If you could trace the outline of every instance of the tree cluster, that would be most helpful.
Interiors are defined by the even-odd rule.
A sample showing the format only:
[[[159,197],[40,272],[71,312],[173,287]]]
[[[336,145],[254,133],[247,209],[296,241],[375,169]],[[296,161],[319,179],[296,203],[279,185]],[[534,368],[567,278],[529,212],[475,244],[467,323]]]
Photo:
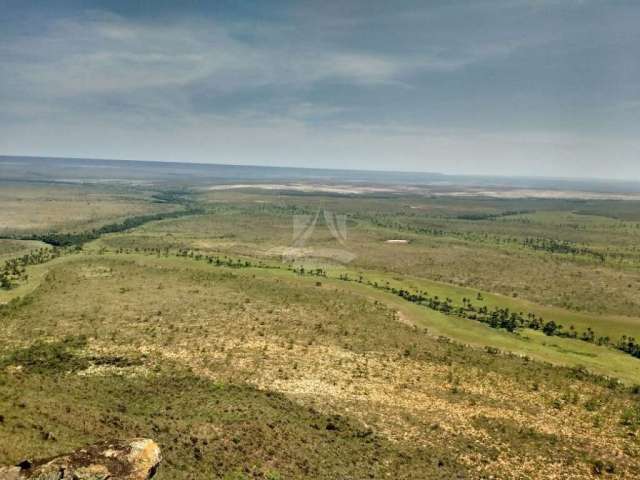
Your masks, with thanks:
[[[505,330],[509,332],[515,332],[519,329],[526,328],[541,331],[548,336],[556,336],[575,339],[599,345],[606,345],[640,359],[640,344],[632,337],[624,335],[617,342],[613,342],[608,336],[596,336],[595,332],[589,327],[579,334],[573,325],[567,329],[553,320],[545,321],[542,317],[531,312],[527,313],[510,311],[509,308],[496,307],[489,309],[486,305],[478,306],[474,305],[471,299],[463,298],[462,304],[455,305],[450,298],[441,299],[436,295],[431,297],[425,292],[414,292],[389,286],[388,282],[383,284],[366,280],[361,276],[356,279],[351,278],[348,274],[341,274],[338,279],[345,281],[354,281],[360,283],[365,283],[375,288],[387,291],[400,297],[407,301],[412,302],[441,313],[481,322],[493,328]],[[482,300],[482,295],[478,294],[477,300]]]
[[[50,245],[57,247],[80,246],[89,241],[94,240],[105,234],[121,232],[134,228],[146,223],[153,221],[176,218],[187,215],[203,213],[202,209],[190,209],[171,212],[152,214],[131,217],[117,223],[108,224],[101,227],[81,232],[71,232],[67,233],[51,232],[21,236],[9,237],[20,240],[34,240],[41,241]]]
[[[527,238],[522,241],[522,245],[526,248],[553,253],[590,256],[601,262],[605,262],[605,256],[601,253],[585,247],[581,247],[572,242],[545,238]]]
[[[495,220],[499,218],[517,215],[520,215],[534,213],[536,212],[533,210],[508,210],[503,212],[497,213],[470,213],[458,215],[456,219],[476,221],[485,220]]]
[[[40,248],[19,257],[6,260],[0,269],[0,288],[5,289],[10,289],[14,287],[18,281],[27,280],[26,266],[44,263],[56,258],[62,254],[63,250],[56,248]]]

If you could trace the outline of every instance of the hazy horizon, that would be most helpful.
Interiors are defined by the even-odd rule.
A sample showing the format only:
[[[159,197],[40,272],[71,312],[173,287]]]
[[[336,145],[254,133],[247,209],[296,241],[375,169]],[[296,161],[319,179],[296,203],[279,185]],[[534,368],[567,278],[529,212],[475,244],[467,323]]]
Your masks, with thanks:
[[[529,190],[563,190],[568,189],[578,192],[640,192],[640,180],[607,178],[522,175],[456,174],[434,171],[385,170],[380,169],[311,167],[275,165],[248,165],[224,163],[207,163],[187,161],[91,158],[72,157],[16,156],[0,155],[0,178],[11,181],[16,172],[23,172],[22,168],[27,167],[36,178],[62,181],[69,175],[89,181],[116,180],[121,177],[120,171],[131,172],[125,165],[135,164],[142,176],[152,180],[155,174],[162,178],[161,169],[167,170],[164,174],[176,175],[183,180],[190,175],[203,175],[199,181],[214,184],[227,182],[231,179],[238,181],[245,180],[251,183],[266,183],[278,181],[288,184],[304,183],[319,184],[348,184],[367,183],[385,185],[445,185],[480,188],[490,187]],[[18,166],[14,173],[7,165]],[[59,162],[59,166],[53,166],[49,162]],[[98,173],[90,173],[95,169]],[[234,174],[234,169],[240,169]]]
[[[28,3],[4,0],[0,27],[0,155],[81,158],[408,172],[515,177],[640,180],[640,60],[635,52],[640,44],[640,5],[630,2],[532,0],[461,2],[347,2],[318,4],[314,2],[217,2],[205,5],[194,2],[144,4],[121,1],[37,1]]]

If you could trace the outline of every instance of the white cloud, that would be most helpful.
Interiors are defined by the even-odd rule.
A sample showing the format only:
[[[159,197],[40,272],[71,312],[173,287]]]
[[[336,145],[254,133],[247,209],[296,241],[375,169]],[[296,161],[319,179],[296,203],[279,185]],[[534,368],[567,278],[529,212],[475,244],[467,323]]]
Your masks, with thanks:
[[[460,17],[461,9],[453,5],[442,18],[426,9],[420,18],[407,8],[402,12],[407,18],[389,20],[385,14],[372,20],[385,23],[383,32],[374,31],[365,19],[332,18],[329,27],[319,22],[315,30],[306,31],[306,26],[252,21],[238,24],[215,22],[209,18],[172,20],[150,23],[98,12],[48,23],[42,30],[23,36],[4,37],[0,47],[0,153],[90,156],[128,158],[369,168],[391,167],[412,170],[440,170],[448,172],[569,174],[576,171],[598,176],[640,175],[636,167],[639,149],[637,143],[619,141],[596,131],[593,137],[541,131],[490,132],[502,113],[470,111],[485,102],[473,102],[487,85],[464,78],[465,69],[488,60],[503,59],[526,48],[535,48],[570,33],[550,31],[535,24],[520,35],[518,27],[490,30],[493,24]],[[452,99],[451,89],[459,88],[462,107],[438,103],[444,127],[436,131],[422,126],[420,118],[439,119],[439,110],[430,116],[428,100],[440,92]],[[416,109],[405,101],[394,105],[394,95],[375,97],[379,91],[388,92],[395,87],[415,87]],[[376,43],[388,37],[393,44],[397,30],[409,22],[413,18],[410,29],[396,45]],[[510,120],[535,116],[516,111],[501,118],[508,130]],[[449,118],[452,124],[476,124],[477,130],[444,128]],[[441,83],[434,74],[421,84],[415,80],[425,72],[445,73]],[[510,96],[495,98],[497,106],[509,110]],[[620,104],[621,110],[637,111],[636,100]],[[364,93],[352,103],[345,96],[359,89]],[[421,36],[427,24],[438,30],[433,36]],[[568,88],[558,76],[558,99]],[[553,118],[559,110],[549,108],[549,118],[559,124],[563,117]],[[387,109],[389,119],[400,119],[406,123],[384,122]],[[310,15],[302,21],[314,23],[317,15]],[[473,120],[459,119],[468,113]],[[538,61],[545,55],[538,49]]]
[[[84,18],[54,22],[42,35],[15,38],[0,48],[0,58],[4,59],[3,70],[14,77],[13,85],[19,84],[21,92],[28,92],[30,96],[47,99],[163,87],[183,87],[198,82],[205,82],[209,88],[225,92],[258,86],[281,85],[303,86],[325,80],[336,80],[359,84],[373,84],[399,81],[403,75],[422,70],[448,70],[457,69],[490,56],[506,54],[511,48],[474,48],[456,55],[431,55],[395,56],[353,51],[308,43],[304,39],[290,38],[291,43],[300,40],[298,45],[291,45],[242,41],[222,25],[202,22],[163,24],[145,24],[132,22],[114,15],[94,15]],[[269,29],[262,29],[261,35],[268,39]]]

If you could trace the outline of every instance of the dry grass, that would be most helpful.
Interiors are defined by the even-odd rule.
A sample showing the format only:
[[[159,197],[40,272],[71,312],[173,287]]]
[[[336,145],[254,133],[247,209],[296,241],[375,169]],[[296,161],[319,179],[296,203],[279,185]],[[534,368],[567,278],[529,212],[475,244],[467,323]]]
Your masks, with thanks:
[[[275,196],[262,196],[264,203],[256,204],[255,199],[230,197],[229,203],[217,203],[214,214],[149,224],[139,229],[135,235],[116,236],[103,241],[111,247],[157,247],[190,248],[227,254],[268,257],[292,251],[292,216],[303,211],[289,208],[308,208],[311,213],[316,208],[341,209],[350,219],[346,244],[338,244],[321,220],[304,246],[295,246],[293,257],[319,259],[332,264],[348,263],[352,268],[419,277],[525,299],[539,304],[598,314],[640,316],[640,279],[637,247],[640,229],[635,222],[614,221],[603,217],[596,224],[592,217],[583,215],[563,216],[562,212],[539,214],[531,220],[526,216],[519,217],[524,224],[514,220],[494,222],[451,220],[440,217],[447,212],[461,214],[466,211],[454,209],[433,212],[417,218],[407,215],[405,210],[415,211],[400,201],[390,200],[386,202],[362,199],[349,199],[337,204],[335,199],[295,199]],[[537,236],[578,241],[596,251],[610,251],[623,256],[624,261],[601,264],[588,258],[557,255],[520,248],[510,244],[496,244],[492,238],[513,239]],[[401,224],[447,230],[476,239],[471,240],[458,236],[419,234],[371,225],[359,216],[376,216],[368,210],[376,208]],[[409,240],[408,246],[384,243],[391,237]],[[490,240],[478,241],[486,234]],[[505,204],[504,209],[519,207]]]
[[[47,245],[42,242],[36,241],[26,241],[6,239],[0,239],[0,262],[9,259],[21,256],[39,248],[47,247]]]
[[[168,206],[150,203],[144,194],[114,189],[68,185],[32,184],[21,184],[1,183],[0,188],[0,234],[5,235],[15,233],[43,232],[51,230],[64,231],[77,231],[91,229],[130,216],[166,211]]]
[[[191,369],[196,375],[225,383],[245,382],[264,390],[281,392],[296,402],[329,414],[338,413],[355,419],[397,444],[428,450],[446,444],[452,459],[465,465],[474,477],[493,475],[512,478],[590,478],[595,458],[614,463],[618,476],[638,474],[638,445],[620,421],[621,413],[633,403],[629,396],[566,370],[464,348],[436,340],[397,321],[395,312],[376,302],[330,286],[317,286],[314,281],[292,277],[288,279],[252,270],[213,269],[189,262],[169,259],[92,257],[67,262],[51,271],[54,281],[42,286],[31,303],[17,310],[5,321],[5,337],[14,346],[27,343],[34,334],[42,338],[57,338],[69,333],[90,335],[87,353],[100,356],[143,356],[147,363],[143,369],[105,373],[104,369],[82,371],[82,375],[140,375],[161,365],[177,362]],[[584,407],[594,398],[597,408],[593,411]]]
[[[473,348],[432,336],[424,327],[438,326],[454,333],[468,326],[442,314],[417,322],[413,305],[364,285],[259,268],[232,269],[162,254],[77,254],[32,268],[27,299],[13,303],[1,312],[0,384],[10,386],[0,393],[0,413],[11,419],[11,427],[0,426],[0,450],[12,455],[32,444],[36,453],[50,447],[37,434],[44,423],[63,433],[59,447],[92,440],[94,434],[147,432],[166,441],[173,476],[220,478],[242,466],[241,478],[278,478],[266,472],[275,467],[292,478],[453,478],[591,478],[597,469],[610,477],[633,478],[640,476],[640,409],[637,396],[614,381],[590,375],[580,368],[563,368],[490,349]],[[499,213],[506,209],[504,201],[453,199],[323,197],[313,194],[294,197],[236,192],[207,192],[209,214],[149,223],[130,232],[108,235],[86,247],[89,253],[100,249],[183,248],[224,255],[243,256],[277,262],[280,257],[365,277],[454,299],[476,298],[477,291],[458,288],[456,284],[506,295],[485,295],[483,302],[559,315],[582,326],[614,321],[611,332],[637,325],[635,319],[610,314],[640,314],[640,275],[626,263],[596,265],[590,260],[527,250],[495,239],[532,235],[577,240],[597,250],[606,245],[632,263],[638,228],[633,222],[567,213],[565,204],[542,202],[540,212],[511,216],[499,221],[461,220],[458,215]],[[122,216],[155,211],[146,193],[107,188],[87,198],[85,187],[11,186],[0,190],[0,200],[11,205],[0,221],[14,229],[84,229]],[[584,342],[567,354],[539,339],[512,336],[474,324],[458,338],[486,335],[485,344],[528,345],[529,351],[540,349],[540,358],[590,358],[605,352],[592,362],[606,362],[608,350]],[[351,215],[346,245],[339,245],[321,221],[306,245],[292,245],[292,215],[309,213],[320,207]],[[445,228],[450,234],[436,235],[407,230],[406,226]],[[64,397],[75,411],[44,413]],[[63,350],[67,336],[83,339],[73,354]],[[372,223],[372,218],[398,220],[397,228]],[[574,310],[608,313],[599,322]],[[508,208],[527,209],[531,201],[512,200]],[[23,252],[23,244],[6,243],[6,252]],[[384,242],[398,238],[410,241],[402,246]],[[119,397],[128,398],[131,404],[115,407]],[[563,345],[578,340],[552,338]],[[37,403],[35,412],[20,405]]]

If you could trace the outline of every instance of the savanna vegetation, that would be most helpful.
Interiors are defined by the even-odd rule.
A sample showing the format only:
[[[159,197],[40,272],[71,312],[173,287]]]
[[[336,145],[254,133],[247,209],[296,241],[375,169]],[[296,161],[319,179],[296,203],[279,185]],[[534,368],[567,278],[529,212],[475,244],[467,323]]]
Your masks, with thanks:
[[[399,193],[344,195],[246,189],[227,191],[182,186],[100,186],[100,196],[141,206],[112,215],[96,209],[79,221],[72,207],[67,218],[54,201],[50,214],[41,212],[47,195],[67,195],[78,186],[24,183],[20,208],[56,221],[17,227],[15,214],[0,248],[0,464],[53,455],[105,438],[141,435],[157,439],[166,458],[159,478],[285,479],[300,478],[632,478],[640,476],[640,353],[636,339],[640,338],[640,205],[633,201],[463,198]],[[302,238],[292,227],[315,224]],[[345,221],[346,237],[335,215]]]

